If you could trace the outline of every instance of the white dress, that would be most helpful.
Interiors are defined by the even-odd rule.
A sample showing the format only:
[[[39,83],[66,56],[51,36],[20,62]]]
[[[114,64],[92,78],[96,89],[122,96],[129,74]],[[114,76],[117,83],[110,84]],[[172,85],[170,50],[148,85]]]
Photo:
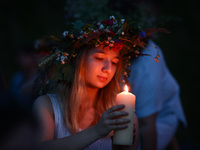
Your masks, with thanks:
[[[70,131],[67,128],[64,122],[63,117],[63,111],[60,106],[59,99],[59,97],[55,94],[46,94],[50,97],[52,104],[52,105],[54,112],[54,118],[55,126],[54,139],[57,139],[66,137],[71,135]],[[112,150],[112,142],[111,138],[107,136],[107,137],[102,138],[98,140],[85,149],[86,150]]]

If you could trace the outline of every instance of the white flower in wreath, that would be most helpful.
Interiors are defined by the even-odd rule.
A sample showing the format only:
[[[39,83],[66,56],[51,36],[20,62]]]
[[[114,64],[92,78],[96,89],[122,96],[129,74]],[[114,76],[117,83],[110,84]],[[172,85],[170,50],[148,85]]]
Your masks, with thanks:
[[[61,60],[60,59],[60,54],[58,54],[56,60],[57,61]]]
[[[124,24],[125,20],[126,19],[121,19],[121,23]]]
[[[114,20],[113,22],[114,26],[118,26],[117,21],[118,20]]]
[[[61,61],[65,61],[63,60],[67,59],[67,56],[61,56]]]
[[[103,29],[104,27],[104,25],[102,23],[99,27],[99,29]]]
[[[97,22],[97,25],[100,26],[102,24],[99,22]]]
[[[63,34],[64,38],[65,37],[67,36],[69,32],[68,31],[64,31]]]
[[[115,19],[115,16],[112,15],[111,17],[110,15],[110,19]]]
[[[108,29],[103,30],[108,33],[111,31]]]

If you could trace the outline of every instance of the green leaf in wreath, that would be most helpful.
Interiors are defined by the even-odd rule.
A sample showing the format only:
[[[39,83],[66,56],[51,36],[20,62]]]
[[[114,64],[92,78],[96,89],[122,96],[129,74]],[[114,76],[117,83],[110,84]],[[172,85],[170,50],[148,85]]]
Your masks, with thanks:
[[[56,67],[53,72],[51,76],[51,80],[55,81],[56,82],[63,79],[63,75],[61,71],[61,67]]]
[[[66,66],[62,69],[62,73],[64,74],[64,80],[71,81],[73,81],[74,71],[74,70],[71,65],[67,64],[64,65]]]
[[[73,28],[79,30],[77,31],[81,31],[83,26],[86,24],[80,20],[76,20],[78,21],[72,22]]]

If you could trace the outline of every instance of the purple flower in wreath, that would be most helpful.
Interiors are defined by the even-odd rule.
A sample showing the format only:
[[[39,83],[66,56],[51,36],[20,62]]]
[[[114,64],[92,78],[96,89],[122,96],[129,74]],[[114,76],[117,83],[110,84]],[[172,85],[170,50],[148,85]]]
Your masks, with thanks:
[[[109,26],[113,25],[113,19],[111,19],[107,21],[107,23]]]
[[[101,22],[103,24],[109,26],[113,25],[113,19],[109,19],[111,20],[105,20]]]
[[[120,42],[120,40],[118,39],[113,40],[116,42]]]
[[[147,34],[143,31],[139,33],[139,38],[144,38],[146,35]]]

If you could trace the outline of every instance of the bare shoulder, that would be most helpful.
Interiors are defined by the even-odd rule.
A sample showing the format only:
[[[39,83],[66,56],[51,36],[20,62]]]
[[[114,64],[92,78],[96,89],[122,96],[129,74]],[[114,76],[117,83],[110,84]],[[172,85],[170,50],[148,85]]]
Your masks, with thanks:
[[[54,115],[53,108],[52,106],[50,97],[48,95],[45,95],[38,97],[35,101],[33,105],[33,112],[38,120],[39,124],[40,131],[39,135],[40,137],[40,141],[42,142],[55,139],[54,138]]]
[[[47,110],[51,115],[52,117],[53,115],[53,109],[51,101],[49,96],[47,95],[41,95],[43,96],[39,96],[34,102],[33,107],[33,112],[35,113],[39,113],[45,110]]]

